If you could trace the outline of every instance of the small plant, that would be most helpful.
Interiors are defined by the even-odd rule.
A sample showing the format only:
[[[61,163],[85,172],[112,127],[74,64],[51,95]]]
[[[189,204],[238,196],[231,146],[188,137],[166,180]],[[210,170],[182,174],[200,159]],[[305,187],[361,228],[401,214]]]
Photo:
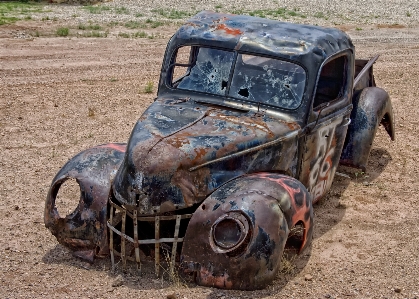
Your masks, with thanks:
[[[164,23],[160,21],[154,21],[150,19],[147,19],[145,22],[145,23],[150,25],[151,28],[156,28],[160,26],[164,25]]]
[[[94,30],[100,30],[103,28],[101,26],[97,24],[92,24],[94,25],[89,25],[89,29]]]
[[[94,117],[95,116],[95,112],[93,108],[89,107],[88,108],[88,116],[90,117]]]
[[[56,34],[57,36],[61,36],[64,37],[69,35],[69,28],[65,27],[61,27],[57,29]]]
[[[115,13],[120,14],[129,14],[129,10],[125,7],[120,7],[115,9]]]
[[[362,171],[358,171],[360,172],[356,172],[354,173],[356,180],[357,183],[358,177],[364,176],[362,175],[366,174]]]
[[[47,17],[44,17],[40,20],[42,21],[46,21],[50,20],[49,16],[45,16]]]
[[[102,27],[100,25],[96,24],[91,24],[87,25],[79,23],[81,24],[78,25],[78,29],[83,30],[102,30]]]
[[[293,17],[306,18],[306,16],[301,13],[296,9],[290,10],[286,8],[280,7],[276,9],[268,9],[264,10],[260,9],[251,11],[245,11],[241,10],[233,12],[233,13],[246,14],[253,16],[273,18],[288,19],[289,17]]]
[[[83,7],[83,8],[93,14],[99,14],[103,12],[101,11],[109,11],[110,9],[110,7],[106,6],[87,6]]]
[[[136,21],[129,21],[124,24],[124,26],[127,28],[133,29],[140,28],[144,28],[146,27],[144,23]]]
[[[124,38],[130,38],[130,34],[125,32],[119,32],[118,36]]]
[[[95,84],[94,80],[85,78],[79,80],[81,80],[81,82],[83,82],[89,85],[93,85]]]
[[[314,17],[319,18],[325,18],[325,16],[323,12],[318,12],[314,14]]]
[[[144,92],[147,93],[152,93],[153,91],[153,82],[149,81],[148,81],[144,89]]]
[[[356,27],[356,30],[359,31],[364,30],[362,28],[358,27]]]
[[[114,27],[118,26],[119,24],[120,23],[116,21],[112,21],[108,23],[108,26],[113,28]]]
[[[165,261],[166,266],[167,265],[168,269],[163,266],[160,263],[160,266],[163,271],[168,277],[169,281],[175,288],[179,288],[183,287],[187,285],[185,280],[179,276],[177,266],[172,264],[172,262],[170,256],[170,251],[164,248],[163,252]]]
[[[215,4],[215,9],[221,9],[223,6],[221,4],[217,4],[216,6]]]
[[[295,254],[291,254],[289,253],[285,250],[282,256],[281,255],[280,268],[278,274],[286,275],[288,274],[292,274],[295,268],[295,264],[294,264],[296,256]]]
[[[407,17],[411,17],[411,13],[410,12],[406,12],[406,15]]]
[[[109,79],[110,82],[114,82],[118,81],[118,79],[114,77],[113,77]]]
[[[31,13],[44,12],[43,7],[36,3],[23,0],[24,1],[0,1],[0,25],[15,23],[17,21],[23,18],[23,19],[28,20],[32,19]],[[21,16],[24,15],[24,17]]]
[[[142,31],[138,32],[137,32],[132,35],[132,37],[137,38],[147,38],[148,36],[148,34],[146,32]]]
[[[137,13],[136,12],[135,17],[142,17],[145,15],[141,13]]]
[[[151,10],[151,12],[156,13],[168,19],[183,19],[190,16],[191,14],[191,13],[184,11],[179,11],[174,9],[168,10],[170,9],[165,9],[161,8],[159,9],[155,9]]]

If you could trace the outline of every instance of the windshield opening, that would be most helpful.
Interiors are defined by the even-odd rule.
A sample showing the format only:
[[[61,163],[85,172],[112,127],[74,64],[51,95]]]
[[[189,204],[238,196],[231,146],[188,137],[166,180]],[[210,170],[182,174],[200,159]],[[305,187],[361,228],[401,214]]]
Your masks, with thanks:
[[[175,70],[183,67],[183,74],[176,80],[172,82],[172,87],[180,89],[202,92],[211,94],[228,96],[233,98],[290,109],[296,109],[301,103],[306,81],[306,73],[302,67],[293,63],[272,58],[243,54],[238,54],[234,64],[235,52],[209,48],[191,47],[187,47],[190,56],[187,64],[182,64],[176,59],[174,65]],[[231,77],[230,74],[234,65],[234,69]]]

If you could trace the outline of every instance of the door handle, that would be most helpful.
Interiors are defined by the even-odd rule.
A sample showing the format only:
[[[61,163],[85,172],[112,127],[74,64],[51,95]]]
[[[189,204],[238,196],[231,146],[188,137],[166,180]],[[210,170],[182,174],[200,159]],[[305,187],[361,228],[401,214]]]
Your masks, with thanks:
[[[345,118],[346,122],[347,121],[343,126],[347,126],[351,123],[351,119],[349,118]]]

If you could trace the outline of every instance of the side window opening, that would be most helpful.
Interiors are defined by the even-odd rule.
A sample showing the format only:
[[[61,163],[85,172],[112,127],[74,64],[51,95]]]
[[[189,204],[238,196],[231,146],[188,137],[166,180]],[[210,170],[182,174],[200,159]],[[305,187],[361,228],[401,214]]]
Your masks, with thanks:
[[[178,78],[171,81],[174,88],[202,92],[220,95],[225,95],[227,90],[231,69],[235,53],[218,49],[208,48],[193,47],[189,52],[189,59],[184,58],[178,62],[178,58],[176,56],[172,78]],[[178,57],[181,53],[183,47],[178,50]]]
[[[320,76],[318,81],[316,93],[313,105],[314,110],[321,105],[335,100],[342,96],[345,86],[346,78],[345,74],[346,70],[346,66],[347,60],[346,56],[341,56],[325,64],[321,71]]]
[[[172,63],[174,64],[172,75],[172,86],[177,86],[177,85],[181,80],[183,78],[189,74],[192,64],[193,50],[191,46],[186,46],[179,48],[176,53],[176,57]]]

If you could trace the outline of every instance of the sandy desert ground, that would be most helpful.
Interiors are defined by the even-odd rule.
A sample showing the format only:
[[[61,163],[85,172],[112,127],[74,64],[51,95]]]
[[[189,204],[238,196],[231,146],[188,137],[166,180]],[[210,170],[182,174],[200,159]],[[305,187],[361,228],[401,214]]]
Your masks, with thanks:
[[[121,32],[133,33],[125,26],[108,27],[107,37],[86,37],[74,34],[58,38],[54,33],[58,27],[75,26],[67,20],[44,21],[34,18],[0,26],[0,147],[2,154],[0,161],[0,257],[0,298],[165,298],[169,295],[179,298],[407,298],[419,298],[419,191],[418,168],[419,140],[418,136],[419,92],[419,26],[417,22],[393,24],[384,23],[337,25],[352,37],[359,58],[368,58],[377,54],[381,55],[374,67],[377,85],[387,90],[391,97],[396,117],[396,141],[391,142],[382,127],[377,134],[366,173],[341,166],[338,171],[351,177],[337,176],[329,194],[315,205],[315,231],[311,248],[295,260],[290,271],[285,271],[266,289],[252,292],[228,291],[174,283],[168,280],[155,279],[152,274],[135,275],[134,270],[123,273],[119,266],[115,272],[110,271],[110,260],[105,259],[89,264],[73,257],[69,251],[58,243],[43,224],[44,201],[53,176],[68,159],[82,150],[105,142],[126,142],[134,123],[155,97],[161,61],[167,40],[176,29],[175,25],[166,24],[160,27],[143,29],[150,38],[126,38]],[[59,203],[61,211],[74,208],[77,199]],[[153,82],[153,93],[144,92],[148,82]],[[112,287],[121,277],[124,284]]]

